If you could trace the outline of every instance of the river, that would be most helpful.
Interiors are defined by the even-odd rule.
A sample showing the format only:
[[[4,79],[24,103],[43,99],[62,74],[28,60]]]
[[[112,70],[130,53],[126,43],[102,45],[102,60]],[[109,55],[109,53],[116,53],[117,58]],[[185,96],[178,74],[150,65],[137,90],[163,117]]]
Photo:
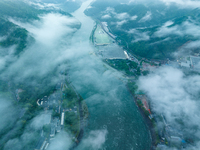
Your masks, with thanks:
[[[89,112],[88,124],[85,129],[83,138],[76,150],[95,150],[99,149],[106,150],[150,150],[151,141],[150,134],[145,123],[134,102],[130,94],[126,88],[124,83],[119,79],[121,75],[120,73],[114,70],[107,68],[104,64],[98,57],[91,54],[94,51],[94,47],[90,44],[89,38],[94,25],[94,21],[89,17],[84,14],[84,11],[87,7],[93,0],[90,0],[83,3],[81,7],[75,12],[73,14],[82,24],[81,29],[76,32],[72,41],[71,52],[72,50],[74,54],[70,61],[71,61],[71,65],[69,73],[70,79],[77,90],[84,99],[88,106]]]

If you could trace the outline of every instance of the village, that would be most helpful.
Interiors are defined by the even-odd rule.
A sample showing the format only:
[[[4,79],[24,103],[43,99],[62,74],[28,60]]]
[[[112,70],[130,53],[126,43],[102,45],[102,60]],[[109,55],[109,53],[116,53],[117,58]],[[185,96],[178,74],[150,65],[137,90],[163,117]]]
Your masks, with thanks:
[[[54,92],[48,96],[47,95],[42,98],[37,100],[36,102],[37,106],[43,109],[43,114],[41,115],[42,119],[43,126],[40,130],[40,137],[35,147],[35,150],[46,150],[51,143],[55,138],[55,136],[63,130],[64,131],[68,132],[71,136],[71,140],[75,142],[76,143],[78,143],[82,133],[85,124],[84,123],[88,116],[88,112],[87,105],[83,102],[81,101],[83,100],[80,96],[76,91],[74,87],[69,83],[71,82],[67,80],[66,81],[64,77],[56,86]],[[24,89],[16,89],[14,93],[17,101],[20,101],[20,97],[21,93],[23,94]],[[26,110],[22,109],[20,116],[24,115],[25,111]]]
[[[69,90],[69,88],[74,92],[69,83],[67,87],[66,82],[61,82],[56,85],[56,92],[55,92],[49,96],[50,97],[45,96],[41,99],[38,99],[37,102],[38,106],[43,107],[44,110],[46,115],[45,116],[44,120],[49,120],[44,122],[46,122],[46,129],[41,129],[41,136],[35,149],[36,150],[43,150],[47,149],[52,140],[54,140],[55,137],[57,133],[61,132],[61,130],[67,130],[72,133],[73,137],[72,136],[72,140],[77,141],[78,134],[74,134],[73,133],[67,126],[66,122],[68,118],[69,117],[75,117],[72,119],[75,119],[77,123],[72,125],[77,126],[76,131],[78,133],[80,132],[80,122],[79,109],[78,98],[74,99],[74,100],[70,105],[66,104],[66,98],[68,94],[65,90]],[[73,116],[66,116],[67,111],[74,115]]]

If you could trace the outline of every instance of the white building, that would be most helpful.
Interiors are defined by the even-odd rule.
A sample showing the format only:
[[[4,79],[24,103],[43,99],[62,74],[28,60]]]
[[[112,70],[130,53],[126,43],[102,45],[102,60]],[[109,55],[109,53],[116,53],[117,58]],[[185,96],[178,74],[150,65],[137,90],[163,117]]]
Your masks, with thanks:
[[[64,125],[64,117],[65,113],[63,111],[61,118],[61,125]]]

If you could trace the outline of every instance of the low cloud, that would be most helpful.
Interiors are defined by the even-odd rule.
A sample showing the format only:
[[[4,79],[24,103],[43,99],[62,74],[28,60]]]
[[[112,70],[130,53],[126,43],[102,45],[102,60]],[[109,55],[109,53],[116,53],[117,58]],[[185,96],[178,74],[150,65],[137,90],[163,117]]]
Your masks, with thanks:
[[[149,37],[148,32],[139,32],[141,31],[134,29],[130,29],[132,30],[127,31],[128,33],[133,35],[134,36],[134,40],[132,40],[133,44],[135,42],[142,41],[146,41],[150,39],[150,35]]]
[[[200,46],[200,40],[196,40],[198,41],[193,41],[186,44],[186,46],[185,44],[183,48],[186,49],[192,49],[199,48]]]
[[[19,116],[17,116],[18,112],[19,111],[17,107],[14,106],[11,100],[11,99],[6,96],[3,96],[1,93],[0,96],[0,116],[1,114],[0,121],[0,132],[7,129],[8,128],[13,125],[13,123],[17,120]],[[13,117],[14,116],[16,117]]]
[[[37,142],[37,138],[35,137],[38,137],[37,133],[29,131],[30,132],[26,131],[25,133],[18,138],[12,139],[9,140],[5,145],[3,150],[15,150],[30,149],[34,149],[35,147],[35,143]]]
[[[106,140],[107,132],[108,134],[107,130],[94,130],[96,131],[91,131],[88,136],[87,138],[86,136],[85,140],[84,138],[80,145],[82,149],[87,149],[96,150],[101,149]]]
[[[17,58],[15,55],[16,46],[15,45],[7,48],[0,47],[0,71],[4,69],[5,69],[6,65],[15,61]]]
[[[147,12],[143,18],[142,18],[138,21],[139,23],[148,21],[152,19],[152,15],[151,11],[147,11]]]
[[[37,116],[33,119],[32,120],[31,124],[30,125],[31,127],[37,130],[39,130],[45,125],[50,124],[51,118],[51,112],[46,112],[44,113],[43,111],[43,113]]]
[[[40,132],[42,128],[46,123],[45,124],[47,118],[46,114],[40,114],[28,122],[28,121],[20,119],[22,114],[23,109],[22,108],[18,109],[16,104],[15,105],[7,99],[7,101],[3,101],[2,98],[0,102],[1,106],[0,115],[2,116],[0,122],[1,123],[0,130],[2,126],[4,128],[0,131],[4,131],[10,129],[6,134],[4,134],[0,141],[1,145],[3,143],[5,144],[3,148],[3,150],[15,150],[30,149],[34,149],[37,143],[41,136],[41,132]],[[11,138],[14,137],[16,138]]]
[[[199,133],[200,125],[200,117],[198,114],[200,113],[199,108],[200,103],[199,98],[200,88],[200,76],[196,75],[186,76],[181,70],[170,67],[162,67],[145,77],[140,77],[138,83],[139,89],[144,91],[149,96],[152,109],[157,115],[162,114],[166,117],[167,123],[176,129],[182,132],[184,138],[193,137],[194,142],[200,139],[200,131]],[[199,143],[194,143],[196,147]]]
[[[120,20],[128,19],[130,17],[129,14],[125,13],[119,13],[121,14],[116,14],[116,16],[115,17]]]
[[[8,20],[19,26],[24,28],[30,32],[36,40],[37,43],[42,44],[45,46],[51,47],[54,46],[54,47],[57,46],[58,42],[62,39],[64,35],[74,33],[72,32],[77,31],[69,26],[77,25],[79,23],[77,19],[59,14],[51,13],[39,17],[41,18],[40,19],[40,21],[33,21],[32,24],[27,23],[23,23],[18,21],[11,18]]]
[[[32,76],[39,77],[43,77],[54,69],[60,64],[66,61],[70,57],[75,54],[72,51],[70,54],[70,49],[66,49],[70,44],[70,39],[72,35],[78,29],[71,27],[74,25],[80,25],[80,23],[75,19],[71,17],[65,16],[58,14],[51,13],[46,15],[40,16],[40,21],[34,21],[31,23],[23,23],[18,21],[11,18],[9,20],[19,26],[24,28],[29,31],[30,34],[34,37],[35,41],[32,45],[27,48],[14,63],[10,65],[7,69],[2,75],[3,76],[10,77],[14,75],[14,80],[23,80],[27,78]]]
[[[107,14],[107,15],[102,16],[102,19],[107,19],[111,18],[111,16]]]
[[[102,16],[102,19],[108,19],[112,17],[110,16],[115,16],[113,17],[119,20],[120,20],[122,21],[117,21],[117,25],[120,26],[127,22],[129,20],[136,20],[138,16],[137,15],[133,16],[131,16],[127,13],[126,12],[120,13],[116,13],[114,8],[110,7],[106,7],[108,8],[102,13],[104,14],[106,14]]]
[[[171,5],[175,4],[180,7],[185,8],[195,8],[200,7],[200,1],[196,0],[160,0],[160,1],[165,3],[167,5]]]
[[[72,142],[71,138],[67,132],[61,131],[63,132],[58,133],[56,136],[51,142],[48,148],[48,150],[67,150],[71,148],[73,142]]]
[[[190,8],[192,9],[200,7],[200,1],[198,0],[120,0],[118,1],[122,4],[133,5],[136,3],[148,4],[155,3],[163,3],[168,6],[171,5],[176,5],[181,8]]]
[[[164,39],[156,42],[151,43],[150,45],[153,45],[162,43],[170,40],[171,38],[168,37]]]
[[[39,1],[34,1],[26,0],[23,2],[25,2],[30,5],[34,6],[40,9],[45,9],[50,8],[55,9],[59,9],[59,6],[57,4],[51,3],[42,3]]]
[[[128,22],[126,21],[128,20],[121,20],[123,21],[116,22],[117,26],[119,27]]]
[[[131,17],[130,20],[135,20],[139,17],[136,15],[135,15]]]
[[[199,37],[200,32],[200,28],[197,24],[196,26],[195,24],[188,21],[183,22],[181,25],[169,26],[173,24],[173,22],[169,21],[171,22],[167,22],[154,33],[154,36],[159,37],[165,37],[171,35],[175,35],[182,36],[189,35],[195,37]]]

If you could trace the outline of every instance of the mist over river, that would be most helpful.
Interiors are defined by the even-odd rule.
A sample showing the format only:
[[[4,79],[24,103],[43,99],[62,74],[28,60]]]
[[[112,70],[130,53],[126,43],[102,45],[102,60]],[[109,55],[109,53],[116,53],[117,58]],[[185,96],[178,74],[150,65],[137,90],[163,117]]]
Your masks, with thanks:
[[[71,50],[74,54],[70,61],[70,70],[69,72],[70,80],[80,94],[85,100],[87,104],[89,111],[88,125],[86,127],[84,131],[84,135],[79,145],[76,149],[79,150],[95,150],[99,149],[112,150],[146,150],[150,149],[151,141],[150,134],[145,123],[134,102],[130,94],[126,88],[124,83],[119,79],[124,77],[118,72],[107,68],[106,67],[103,62],[96,56],[91,54],[95,49],[91,44],[89,40],[94,24],[93,20],[85,15],[84,12],[92,1],[92,0],[83,3],[81,7],[75,12],[73,14],[82,24],[81,28],[75,34],[72,40]]]

